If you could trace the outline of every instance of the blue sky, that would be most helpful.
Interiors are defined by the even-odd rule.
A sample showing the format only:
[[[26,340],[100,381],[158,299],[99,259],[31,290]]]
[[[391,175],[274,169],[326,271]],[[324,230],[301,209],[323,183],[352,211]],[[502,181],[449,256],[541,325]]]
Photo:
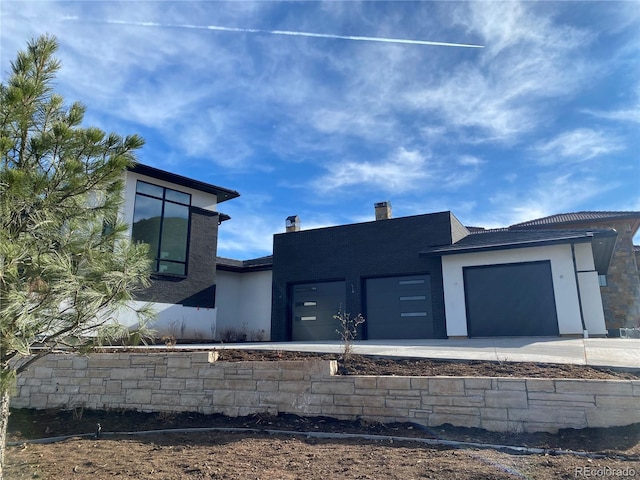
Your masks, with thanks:
[[[113,2],[1,1],[0,6],[0,68],[4,82],[10,62],[29,39],[47,32],[59,37],[62,65],[56,88],[70,102],[78,100],[87,106],[86,124],[121,134],[140,133],[147,141],[138,158],[143,163],[239,191],[242,197],[219,205],[232,219],[221,226],[218,255],[241,259],[271,254],[273,233],[283,232],[286,217],[299,214],[303,229],[373,220],[373,203],[389,199],[395,217],[450,210],[466,225],[498,227],[557,213],[586,210],[640,210],[640,2],[223,2],[199,1]],[[433,45],[428,42],[484,46],[480,48]]]

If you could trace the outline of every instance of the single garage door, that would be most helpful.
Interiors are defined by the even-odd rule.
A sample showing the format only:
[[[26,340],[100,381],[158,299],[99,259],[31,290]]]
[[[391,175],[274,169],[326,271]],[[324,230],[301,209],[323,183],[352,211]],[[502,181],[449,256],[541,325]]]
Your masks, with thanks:
[[[520,336],[555,336],[559,335],[550,261],[510,264],[463,268],[468,332],[469,337]]]
[[[345,281],[336,281],[334,282],[323,282],[292,285],[292,340],[299,341],[336,340],[340,338],[337,332],[340,323],[334,318],[340,307],[345,305]]]
[[[431,302],[430,275],[416,275],[366,279],[366,327],[368,339],[394,339],[433,338],[433,316]]]

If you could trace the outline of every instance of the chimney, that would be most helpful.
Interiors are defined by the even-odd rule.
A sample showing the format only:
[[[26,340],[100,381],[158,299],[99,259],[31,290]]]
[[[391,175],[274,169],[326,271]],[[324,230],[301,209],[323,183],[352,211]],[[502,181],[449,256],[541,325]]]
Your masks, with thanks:
[[[376,203],[374,204],[375,210],[375,219],[378,220],[390,219],[392,216],[391,204],[388,200],[383,202]]]
[[[286,232],[296,232],[300,230],[300,219],[297,215],[295,216],[291,216],[287,217],[286,222]]]

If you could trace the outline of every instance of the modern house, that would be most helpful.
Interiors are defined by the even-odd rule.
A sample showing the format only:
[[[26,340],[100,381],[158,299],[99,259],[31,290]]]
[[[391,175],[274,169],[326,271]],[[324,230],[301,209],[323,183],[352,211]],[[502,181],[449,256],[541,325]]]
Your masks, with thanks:
[[[274,235],[272,256],[243,261],[217,257],[218,226],[230,217],[218,211],[218,204],[239,196],[238,192],[143,165],[137,165],[126,172],[126,194],[122,215],[130,226],[131,239],[149,244],[153,270],[151,287],[139,294],[135,307],[150,302],[158,314],[155,327],[161,335],[173,335],[179,339],[210,340],[318,340],[339,338],[334,315],[339,311],[353,315],[362,313],[368,321],[361,326],[360,339],[436,338],[503,336],[613,336],[620,327],[634,328],[640,324],[640,282],[637,252],[631,240],[640,226],[640,212],[585,212],[557,215],[495,230],[466,227],[449,211],[393,219],[389,202],[375,204],[375,221],[300,231],[300,219],[294,215],[286,220],[286,233]],[[121,321],[134,323],[125,312]]]
[[[392,339],[510,336],[602,336],[607,334],[598,281],[599,275],[606,275],[618,233],[612,229],[587,229],[548,230],[506,229],[491,231],[475,229],[473,233],[459,222],[450,211],[392,219],[388,203],[376,204],[376,221],[303,231],[295,228],[295,217],[290,217],[288,232],[274,236],[271,338],[278,341],[338,339],[334,316],[338,309],[353,315],[361,312],[367,320],[362,329],[361,339]]]
[[[216,301],[216,261],[218,230],[219,225],[230,217],[217,210],[218,204],[239,196],[238,192],[171,173],[138,163],[125,173],[125,199],[122,211],[123,218],[130,226],[131,240],[149,243],[152,266],[152,286],[138,294],[134,307],[149,303],[157,313],[157,320],[153,327],[162,335],[173,335],[177,338],[212,339],[216,337],[217,314]],[[120,322],[136,324],[131,312],[123,312]]]

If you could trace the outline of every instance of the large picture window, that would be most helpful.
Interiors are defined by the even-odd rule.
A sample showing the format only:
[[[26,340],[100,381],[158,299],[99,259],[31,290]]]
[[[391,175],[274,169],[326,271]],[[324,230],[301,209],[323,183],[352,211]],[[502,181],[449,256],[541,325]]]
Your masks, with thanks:
[[[149,254],[153,262],[153,271],[160,273],[185,275],[187,266],[187,252],[189,228],[189,209],[191,201],[191,195],[138,180],[136,187],[136,194],[132,232],[133,240],[149,244]]]

